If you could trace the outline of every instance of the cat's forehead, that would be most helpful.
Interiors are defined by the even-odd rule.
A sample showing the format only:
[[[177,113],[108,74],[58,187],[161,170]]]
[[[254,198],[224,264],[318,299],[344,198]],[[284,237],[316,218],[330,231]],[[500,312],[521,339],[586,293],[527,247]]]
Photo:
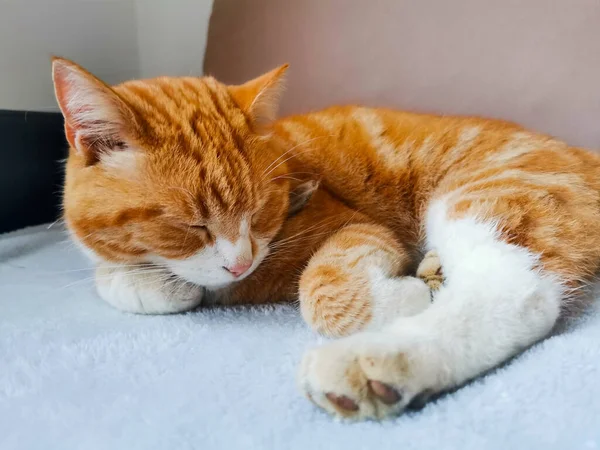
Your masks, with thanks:
[[[199,78],[161,78],[129,82],[119,86],[119,91],[136,112],[139,123],[136,129],[137,138],[148,152],[161,152],[161,158],[167,158],[174,154],[194,158],[196,163],[210,170],[218,169],[219,163],[228,164],[233,163],[235,169],[245,169],[244,164],[239,164],[240,157],[248,163],[252,162],[252,135],[248,119],[235,103],[224,86],[209,78]]]
[[[246,127],[248,123],[240,109],[230,95],[227,87],[210,78],[186,77],[162,77],[153,79],[128,81],[114,88],[138,115],[141,122],[141,126],[146,128],[145,132],[152,132],[156,134],[170,134],[171,129],[176,129],[185,134],[196,135],[196,137],[205,141],[221,137],[228,126],[233,129]],[[202,131],[213,131],[213,136],[205,136]]]
[[[254,209],[259,201],[259,182],[243,159],[230,151],[218,158],[208,152],[200,157],[191,157],[186,153],[167,159],[154,154],[152,158],[157,164],[147,167],[151,175],[149,179],[149,192],[154,187],[161,196],[163,204],[170,205],[190,216],[197,216],[204,219],[217,220],[229,220],[241,217]],[[152,191],[147,194],[152,196]]]
[[[175,204],[178,208],[189,210],[185,214],[195,214],[207,220],[224,221],[236,221],[256,208],[261,181],[260,172],[260,162],[254,159],[253,142],[247,119],[228,93],[227,88],[211,78],[184,77],[180,78],[162,78],[129,82],[119,86],[119,92],[138,114],[142,123],[140,140],[146,151],[151,182],[155,185],[164,187],[165,198],[177,197]]]

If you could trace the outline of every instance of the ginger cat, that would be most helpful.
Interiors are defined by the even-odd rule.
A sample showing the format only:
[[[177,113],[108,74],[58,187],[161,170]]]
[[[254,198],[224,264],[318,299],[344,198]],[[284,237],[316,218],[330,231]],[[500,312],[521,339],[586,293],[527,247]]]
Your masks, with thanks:
[[[74,238],[98,261],[97,284],[100,297],[122,310],[141,313],[167,313],[189,310],[202,303],[259,303],[299,299],[302,316],[318,332],[340,339],[306,353],[299,374],[300,388],[311,401],[333,414],[354,419],[384,418],[480,375],[548,335],[562,315],[580,310],[585,301],[581,293],[600,266],[600,156],[508,123],[477,118],[435,116],[348,106],[278,120],[274,119],[286,65],[240,86],[226,86],[211,78],[163,78],[127,82],[111,88],[69,60],[54,59],[53,74],[57,98],[65,119],[65,131],[70,146],[64,195],[65,220]],[[422,256],[430,250],[417,273],[437,290],[413,275]],[[440,261],[446,280],[441,284]]]

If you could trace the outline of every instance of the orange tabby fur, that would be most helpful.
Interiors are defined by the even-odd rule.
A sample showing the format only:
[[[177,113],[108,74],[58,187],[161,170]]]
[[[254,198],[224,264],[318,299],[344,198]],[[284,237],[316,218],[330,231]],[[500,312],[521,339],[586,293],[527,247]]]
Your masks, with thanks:
[[[359,107],[334,107],[323,111],[282,119],[274,124],[275,132],[286,148],[296,147],[287,172],[317,173],[328,200],[317,198],[302,211],[309,223],[322,222],[334,214],[328,214],[331,203],[342,203],[351,210],[346,213],[349,223],[372,223],[375,230],[379,224],[392,232],[403,252],[401,259],[410,258],[411,263],[397,273],[409,273],[421,256],[423,215],[431,199],[452,193],[452,215],[458,217],[468,214],[497,221],[507,242],[525,246],[541,256],[543,267],[558,275],[575,292],[589,281],[599,269],[600,255],[600,157],[585,150],[571,147],[555,139],[528,131],[513,123],[468,117],[442,117]],[[340,308],[335,302],[346,296],[332,295],[332,309]],[[389,243],[381,242],[379,249],[390,249]],[[355,308],[361,303],[350,303],[344,307]],[[244,288],[242,297],[242,301],[250,292]],[[374,234],[381,239],[387,238],[378,231]],[[266,272],[273,271],[272,267],[261,267]],[[576,300],[568,305],[578,309]],[[290,263],[281,257],[282,266]],[[323,324],[315,324],[316,328],[323,330]],[[329,334],[340,335],[331,329]]]
[[[431,201],[447,196],[450,219],[472,216],[495,223],[505,242],[526,248],[540,256],[538,267],[558,278],[567,289],[563,305],[577,311],[582,304],[577,292],[591,280],[600,265],[600,156],[507,122],[470,117],[443,117],[348,105],[272,121],[284,66],[242,86],[228,87],[211,78],[164,78],[127,82],[110,89],[70,62],[58,59],[55,63],[56,93],[66,118],[66,133],[71,145],[64,196],[65,218],[75,237],[104,260],[123,263],[143,263],[151,252],[172,259],[185,259],[213,241],[216,235],[236,239],[238,218],[253,213],[252,236],[269,240],[271,252],[249,277],[209,294],[211,300],[227,304],[300,300],[301,313],[310,326],[327,335],[342,336],[368,328],[374,319],[376,299],[369,284],[368,267],[376,266],[390,278],[413,274],[425,251],[424,219]],[[98,89],[96,95],[110,102],[119,128],[98,144],[91,139],[76,142],[78,124],[68,106],[70,79],[60,71],[75,73]],[[319,187],[298,213],[288,217],[289,202],[298,187],[317,179]],[[428,308],[428,302],[406,305],[399,314],[409,316]],[[127,159],[114,155],[126,151],[131,153]],[[211,231],[190,227],[197,222]],[[345,411],[332,400],[338,413]],[[386,390],[375,384],[375,392]]]

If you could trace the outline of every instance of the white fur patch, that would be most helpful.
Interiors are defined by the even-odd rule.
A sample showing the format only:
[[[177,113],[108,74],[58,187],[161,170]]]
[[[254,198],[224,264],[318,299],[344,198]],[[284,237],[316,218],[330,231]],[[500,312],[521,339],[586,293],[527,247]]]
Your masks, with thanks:
[[[249,225],[247,220],[243,219],[240,224],[239,231],[239,236],[235,243],[226,239],[218,237],[216,240],[216,248],[224,260],[224,266],[232,266],[243,261],[252,261],[252,247],[249,234]]]
[[[475,216],[452,221],[447,218],[447,203],[439,199],[429,207],[426,225],[428,247],[437,249],[446,279],[446,285],[441,288],[434,304],[420,319],[440,338],[439,345],[451,345],[452,383],[459,383],[490,368],[549,333],[558,317],[563,290],[560,281],[555,276],[536,269],[539,257],[525,248],[505,243],[501,240],[495,224],[480,222]],[[455,338],[444,341],[443,335]]]
[[[101,153],[100,162],[104,168],[112,172],[112,173],[121,174],[130,178],[139,173],[139,169],[143,155],[142,153],[133,149],[128,148],[124,149],[118,149]]]

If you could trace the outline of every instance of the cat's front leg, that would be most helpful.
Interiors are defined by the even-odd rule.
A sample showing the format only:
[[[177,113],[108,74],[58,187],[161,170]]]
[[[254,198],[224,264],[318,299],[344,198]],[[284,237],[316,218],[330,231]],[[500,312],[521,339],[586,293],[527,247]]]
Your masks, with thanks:
[[[96,285],[97,291],[101,298],[117,309],[127,312],[142,314],[168,314],[188,311],[198,306],[203,298],[204,288],[190,283],[179,278],[164,269],[150,266],[138,266],[130,267],[122,265],[107,263],[100,263],[96,270]]]
[[[359,331],[380,329],[397,317],[416,315],[430,306],[431,294],[426,275],[432,268],[434,273],[439,267],[429,264],[419,278],[404,276],[410,270],[412,259],[409,253],[389,229],[375,224],[364,223],[349,225],[339,230],[328,239],[312,257],[303,272],[299,284],[300,310],[306,322],[319,333],[332,337],[346,336]]]

